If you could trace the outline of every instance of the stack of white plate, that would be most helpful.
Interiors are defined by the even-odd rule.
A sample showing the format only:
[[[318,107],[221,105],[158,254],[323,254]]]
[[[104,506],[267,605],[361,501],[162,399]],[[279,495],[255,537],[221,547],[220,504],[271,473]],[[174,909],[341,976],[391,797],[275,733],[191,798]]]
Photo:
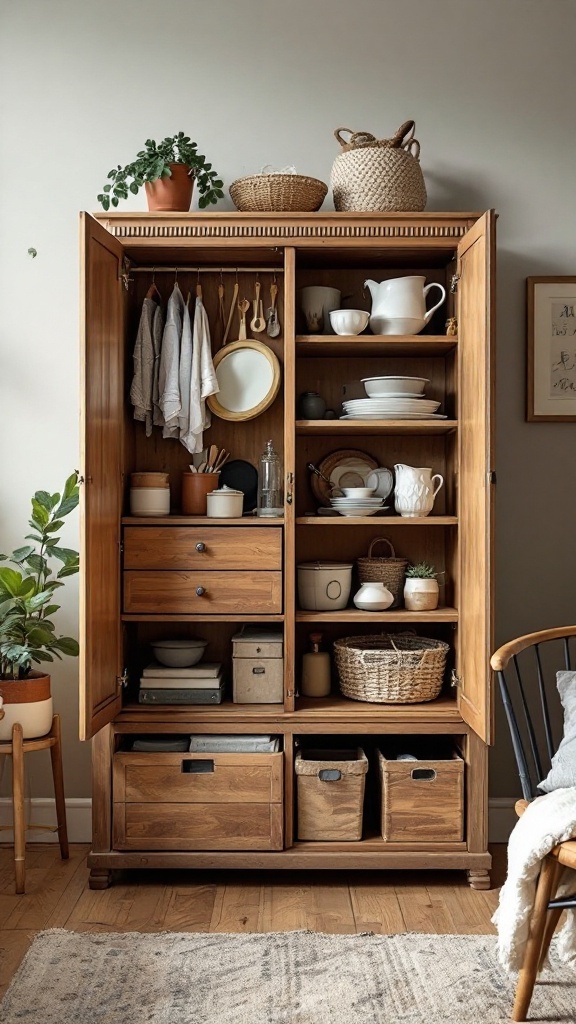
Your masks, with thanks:
[[[383,498],[375,496],[371,497],[356,498],[352,497],[335,497],[330,499],[330,504],[340,515],[350,517],[363,517],[372,516],[385,507]]]
[[[426,399],[422,397],[416,398],[390,398],[371,398],[352,400],[343,403],[345,414],[341,419],[419,419],[438,418],[437,411],[441,402]]]

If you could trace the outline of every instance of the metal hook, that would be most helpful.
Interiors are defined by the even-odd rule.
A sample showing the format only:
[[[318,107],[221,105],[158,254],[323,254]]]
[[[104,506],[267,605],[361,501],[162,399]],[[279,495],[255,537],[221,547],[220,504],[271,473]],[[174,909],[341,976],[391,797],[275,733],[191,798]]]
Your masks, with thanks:
[[[175,267],[175,280],[174,282],[176,286],[178,283],[178,269],[179,268]]]
[[[156,268],[154,265],[153,269],[152,278],[152,285],[155,286],[155,276]]]

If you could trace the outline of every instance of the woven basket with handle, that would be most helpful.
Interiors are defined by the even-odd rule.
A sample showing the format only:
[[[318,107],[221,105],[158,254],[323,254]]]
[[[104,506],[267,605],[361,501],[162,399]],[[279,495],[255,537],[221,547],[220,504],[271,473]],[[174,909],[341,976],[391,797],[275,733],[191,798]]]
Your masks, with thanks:
[[[442,641],[400,633],[394,635],[388,634],[342,638],[334,641],[334,651],[341,692],[350,699],[378,703],[416,703],[435,699],[441,690],[449,645]]]
[[[331,175],[331,184],[335,209],[339,211],[371,212],[394,211],[423,211],[426,205],[427,193],[419,160],[420,144],[414,137],[415,121],[405,121],[392,138],[379,140],[367,132],[353,132],[349,129],[339,128],[334,133],[343,150],[334,160]],[[351,137],[347,140],[342,137],[342,131]]]
[[[360,583],[375,582],[382,582],[395,598],[392,608],[397,607],[400,601],[404,580],[405,571],[409,560],[405,558],[397,557],[393,546],[389,538],[384,537],[374,539],[369,547],[367,556],[358,558],[357,563]],[[383,543],[388,545],[389,555],[378,557],[372,555],[376,546]]]

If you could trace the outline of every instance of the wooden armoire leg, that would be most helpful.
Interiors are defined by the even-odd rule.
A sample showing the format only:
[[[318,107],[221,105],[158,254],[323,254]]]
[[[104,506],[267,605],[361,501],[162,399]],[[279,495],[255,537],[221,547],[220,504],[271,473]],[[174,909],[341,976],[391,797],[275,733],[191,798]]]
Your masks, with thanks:
[[[111,870],[103,869],[91,869],[89,879],[89,888],[93,890],[103,890],[108,888],[111,884],[112,878],[112,874]]]
[[[53,718],[51,733],[55,740],[54,744],[50,749],[55,797],[59,842],[62,859],[69,859],[69,850],[67,830],[66,811],[63,774],[60,716],[56,714]]]
[[[469,885],[472,889],[479,890],[489,890],[491,886],[490,875],[489,870],[469,870],[467,873]]]
[[[24,766],[23,733],[22,727],[19,723],[15,723],[12,728],[13,788],[13,818],[14,842],[15,892],[22,895],[25,891],[25,872],[26,832],[24,798]]]

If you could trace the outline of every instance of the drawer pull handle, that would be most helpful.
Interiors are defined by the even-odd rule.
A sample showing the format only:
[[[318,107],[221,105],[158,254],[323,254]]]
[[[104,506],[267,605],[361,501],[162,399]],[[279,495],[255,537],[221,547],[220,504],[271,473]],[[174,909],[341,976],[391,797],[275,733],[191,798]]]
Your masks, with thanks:
[[[214,760],[210,759],[202,759],[200,760],[186,760],[182,761],[182,772],[188,774],[209,774],[214,773]]]
[[[252,669],[252,673],[258,675],[265,674],[265,670],[266,671],[264,667],[255,667]]]
[[[320,781],[325,782],[331,782],[338,781],[342,778],[342,774],[340,770],[336,769],[321,769],[318,773],[318,777]]]
[[[206,546],[204,542],[198,542],[196,545],[196,551],[200,553],[202,553],[206,551]]]
[[[434,769],[416,768],[411,771],[411,777],[413,780],[430,781],[434,781],[438,775]]]
[[[206,592],[205,588],[201,586],[200,586],[196,588],[196,594],[198,597],[202,597]]]

